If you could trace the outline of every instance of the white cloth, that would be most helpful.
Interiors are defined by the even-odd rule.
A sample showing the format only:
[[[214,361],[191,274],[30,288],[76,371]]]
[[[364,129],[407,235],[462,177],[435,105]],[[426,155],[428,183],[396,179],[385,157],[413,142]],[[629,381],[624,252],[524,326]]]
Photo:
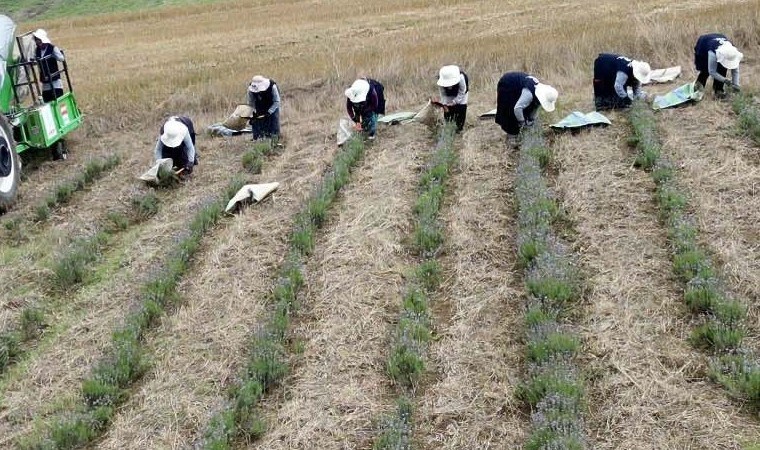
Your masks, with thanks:
[[[139,179],[150,183],[157,183],[159,180],[158,175],[160,168],[171,171],[173,168],[173,160],[170,158],[164,158],[155,161],[154,165],[147,171],[139,177]]]
[[[250,200],[256,204],[268,196],[279,187],[279,182],[271,182],[273,183],[257,184],[249,184],[242,187],[228,203],[225,209],[226,213],[235,209],[238,205]]]

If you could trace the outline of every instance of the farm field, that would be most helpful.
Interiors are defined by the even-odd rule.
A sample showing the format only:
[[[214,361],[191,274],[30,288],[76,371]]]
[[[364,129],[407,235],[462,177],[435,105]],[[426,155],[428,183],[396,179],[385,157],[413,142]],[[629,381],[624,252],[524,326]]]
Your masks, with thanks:
[[[23,32],[42,27],[65,52],[85,124],[71,136],[67,161],[47,161],[47,155],[25,155],[19,202],[0,221],[0,448],[501,449],[524,448],[663,449],[760,449],[760,144],[741,130],[730,100],[715,100],[710,91],[702,102],[653,114],[660,149],[686,202],[681,208],[696,232],[693,240],[712,262],[710,273],[741,306],[741,344],[728,348],[695,344],[694,332],[720,313],[690,309],[684,296],[695,287],[674,268],[677,246],[655,172],[636,166],[638,150],[628,112],[609,113],[613,125],[572,134],[552,132],[547,125],[575,110],[592,111],[592,64],[597,52],[615,51],[650,62],[653,68],[682,65],[684,75],[672,83],[644,87],[658,95],[696,78],[692,50],[699,34],[721,30],[743,51],[742,92],[760,93],[760,4],[756,1],[522,1],[467,0],[359,2],[319,1],[60,1],[0,2]],[[345,114],[344,90],[361,73],[385,83],[389,112],[419,110],[433,94],[439,66],[459,63],[472,81],[466,130],[448,142],[444,131],[413,123],[379,128],[377,141],[335,146],[336,124]],[[501,128],[476,116],[495,107],[497,79],[508,70],[527,70],[560,91],[556,112],[542,115],[543,133],[532,148],[507,149]],[[283,94],[283,147],[265,150],[261,173],[251,174],[240,162],[252,145],[247,136],[211,137],[200,130],[223,120],[244,99],[248,81],[258,73],[276,80]],[[170,188],[150,189],[135,178],[152,163],[153,146],[162,120],[173,114],[189,115],[197,125],[200,160],[191,180]],[[231,185],[279,181],[274,196],[233,216],[220,213]],[[756,384],[730,384],[717,367],[721,357],[742,357]],[[572,288],[563,307],[535,304],[547,277]],[[523,245],[533,226],[541,228],[537,255],[526,258]],[[82,190],[61,195],[61,185],[93,172]],[[431,247],[419,242],[423,231],[442,240]],[[430,175],[447,156],[443,182]],[[570,263],[546,263],[555,256]]]

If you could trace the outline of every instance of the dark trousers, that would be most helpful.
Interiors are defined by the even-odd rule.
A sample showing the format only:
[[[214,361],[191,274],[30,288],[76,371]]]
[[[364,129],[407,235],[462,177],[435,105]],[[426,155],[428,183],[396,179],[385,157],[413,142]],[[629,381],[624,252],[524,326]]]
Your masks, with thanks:
[[[611,96],[595,96],[595,106],[597,111],[605,110],[618,109],[622,109],[630,107],[633,101],[628,97],[622,98],[616,95]]]
[[[279,109],[272,114],[269,114],[262,118],[252,118],[250,121],[253,136],[253,140],[257,140],[265,138],[276,138],[280,135]]]
[[[463,128],[465,122],[467,109],[467,105],[465,104],[463,105],[453,105],[448,107],[444,114],[444,119],[447,121],[452,121],[456,123],[457,128],[457,132],[461,132]]]
[[[42,93],[43,101],[45,102],[49,102],[54,100],[57,98],[61,97],[63,94],[63,89],[61,89],[55,88],[57,89],[43,90]]]
[[[710,74],[707,70],[699,71],[697,80],[702,86],[706,87],[706,83]],[[724,83],[713,79],[713,86],[714,92],[718,93],[722,93],[724,90]],[[727,75],[727,70],[723,65],[718,64],[717,72],[724,77]]]

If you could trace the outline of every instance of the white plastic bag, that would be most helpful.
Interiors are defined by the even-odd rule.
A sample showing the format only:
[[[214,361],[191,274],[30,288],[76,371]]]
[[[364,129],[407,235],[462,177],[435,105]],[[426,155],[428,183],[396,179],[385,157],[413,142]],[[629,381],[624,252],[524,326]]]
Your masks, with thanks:
[[[337,145],[340,146],[342,145],[350,139],[354,132],[353,128],[353,124],[351,120],[347,118],[341,118],[338,125],[337,136]]]

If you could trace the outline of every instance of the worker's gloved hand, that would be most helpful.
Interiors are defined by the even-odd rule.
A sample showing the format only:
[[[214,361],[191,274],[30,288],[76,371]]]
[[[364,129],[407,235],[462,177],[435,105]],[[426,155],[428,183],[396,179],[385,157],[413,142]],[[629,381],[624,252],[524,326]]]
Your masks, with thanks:
[[[184,169],[183,174],[188,175],[192,173],[193,171],[193,165],[191,164],[189,164],[184,167]]]
[[[355,122],[354,127],[356,131],[362,131],[363,128],[361,122]]]
[[[734,83],[730,83],[730,87],[733,91],[738,92],[741,90],[739,84]]]
[[[536,121],[528,119],[524,121],[524,126],[528,127],[532,127]]]

